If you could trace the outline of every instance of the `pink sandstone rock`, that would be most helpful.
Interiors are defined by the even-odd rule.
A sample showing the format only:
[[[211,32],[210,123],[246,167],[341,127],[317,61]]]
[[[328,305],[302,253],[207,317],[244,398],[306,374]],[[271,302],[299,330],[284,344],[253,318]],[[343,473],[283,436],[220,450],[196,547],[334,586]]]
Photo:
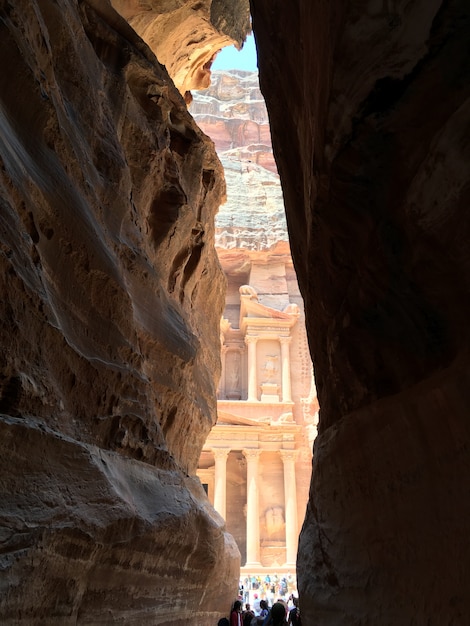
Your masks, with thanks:
[[[211,85],[203,91],[196,91],[189,110],[203,131],[214,141],[218,154],[222,159],[231,157],[235,160],[249,161],[265,168],[277,176],[277,170],[272,150],[268,116],[264,99],[259,88],[258,73],[239,70],[212,72]]]
[[[162,0],[110,0],[114,8],[125,17],[138,34],[143,38],[169,73],[181,94],[186,97],[188,103],[191,99],[190,90],[209,87],[211,78],[210,67],[216,55],[222,48],[233,44],[241,49],[250,28],[249,5],[248,0],[202,0],[198,1]]]
[[[224,167],[227,184],[227,200],[220,208],[216,218],[216,246],[221,250],[258,250],[268,254],[272,247],[288,241],[282,191],[272,151],[267,110],[260,91],[257,72],[235,70],[228,72],[212,72],[213,83],[209,89],[194,92],[190,111],[199,126],[213,140]]]

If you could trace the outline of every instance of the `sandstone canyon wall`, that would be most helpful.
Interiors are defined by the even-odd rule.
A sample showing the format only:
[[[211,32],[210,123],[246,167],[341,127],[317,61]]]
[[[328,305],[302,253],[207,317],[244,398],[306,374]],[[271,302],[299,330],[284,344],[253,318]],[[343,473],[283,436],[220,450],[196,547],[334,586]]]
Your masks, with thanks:
[[[469,296],[470,36],[470,10],[466,0],[435,1],[345,2],[251,0],[262,90],[267,100],[275,153],[283,185],[292,251],[303,296],[321,410],[319,434],[315,444],[311,497],[300,541],[298,572],[303,620],[310,625],[462,625],[468,622],[470,603],[468,594],[470,546],[467,538],[470,516],[469,349]]]
[[[146,45],[108,3],[45,0],[40,2],[26,0],[0,4],[0,45],[5,62],[0,79],[0,278],[2,285],[0,399],[0,623],[5,624],[209,624],[226,612],[238,585],[239,552],[194,476],[202,444],[215,421],[217,380],[219,373],[219,321],[224,299],[224,281],[214,249],[214,215],[225,194],[223,172],[211,142],[199,131],[169,76]]]

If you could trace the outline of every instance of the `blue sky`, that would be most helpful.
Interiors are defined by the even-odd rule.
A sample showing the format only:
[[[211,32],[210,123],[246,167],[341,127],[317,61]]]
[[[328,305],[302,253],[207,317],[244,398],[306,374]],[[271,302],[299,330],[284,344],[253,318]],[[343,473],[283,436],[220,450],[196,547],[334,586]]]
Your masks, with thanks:
[[[235,47],[233,46],[223,48],[218,54],[214,62],[211,67],[211,70],[225,70],[238,69],[250,71],[257,71],[257,57],[255,44],[253,35],[252,34],[247,37],[247,39],[241,51],[237,51]]]

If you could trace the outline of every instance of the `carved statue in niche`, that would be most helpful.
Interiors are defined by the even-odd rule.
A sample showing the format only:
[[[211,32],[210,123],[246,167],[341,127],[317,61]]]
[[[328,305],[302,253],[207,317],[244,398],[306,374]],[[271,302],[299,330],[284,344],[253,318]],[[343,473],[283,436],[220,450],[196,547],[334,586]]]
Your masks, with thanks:
[[[228,399],[234,400],[238,400],[241,398],[240,385],[240,354],[237,352],[231,352],[229,361],[228,365],[227,378],[228,386],[226,395]]]
[[[278,371],[277,361],[279,357],[276,355],[266,355],[266,359],[262,370],[264,373],[267,381],[271,381],[274,376]]]
[[[267,533],[270,538],[282,538],[285,524],[284,519],[284,512],[282,506],[275,506],[267,509],[265,513],[265,520]]]

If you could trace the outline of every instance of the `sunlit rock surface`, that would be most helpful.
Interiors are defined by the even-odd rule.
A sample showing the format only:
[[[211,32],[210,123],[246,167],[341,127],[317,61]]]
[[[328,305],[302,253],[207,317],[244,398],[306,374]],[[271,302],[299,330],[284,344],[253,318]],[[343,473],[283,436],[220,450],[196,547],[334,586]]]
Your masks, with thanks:
[[[469,308],[470,97],[469,8],[466,0],[437,1],[343,2],[251,0],[261,83],[270,114],[274,148],[284,189],[292,250],[305,305],[320,406],[320,433],[315,445],[311,499],[301,538],[298,566],[303,622],[317,626],[333,625],[466,624],[470,613],[467,533],[470,520],[469,477]]]
[[[189,90],[207,88],[211,80],[210,66],[217,53],[225,46],[234,45],[241,48],[250,29],[249,0],[111,0],[112,5],[121,13],[140,36],[146,41],[161,63],[165,65],[180,92],[190,100]]]
[[[216,218],[216,246],[227,251],[231,249],[265,251],[278,244],[288,240],[282,192],[272,150],[268,117],[265,103],[259,87],[258,72],[234,71],[213,71],[211,88],[203,91],[195,92],[190,111],[200,128],[212,138],[224,167],[227,187],[227,202],[221,206]]]
[[[215,143],[219,156],[251,162],[277,174],[277,170],[273,155],[268,117],[265,102],[259,86],[258,72],[249,72],[241,70],[221,71],[212,71],[210,88],[195,93],[190,108],[191,113],[197,121],[201,129],[208,134]]]
[[[0,79],[0,277],[1,285],[0,434],[0,623],[5,624],[213,624],[226,611],[237,589],[239,554],[220,517],[209,506],[199,482],[193,477],[203,442],[215,420],[216,386],[219,373],[219,322],[224,300],[224,281],[214,250],[214,215],[225,193],[222,169],[211,142],[199,131],[165,70],[123,19],[102,3],[97,14],[89,2],[21,1],[3,4],[0,10],[0,46],[5,62]]]

